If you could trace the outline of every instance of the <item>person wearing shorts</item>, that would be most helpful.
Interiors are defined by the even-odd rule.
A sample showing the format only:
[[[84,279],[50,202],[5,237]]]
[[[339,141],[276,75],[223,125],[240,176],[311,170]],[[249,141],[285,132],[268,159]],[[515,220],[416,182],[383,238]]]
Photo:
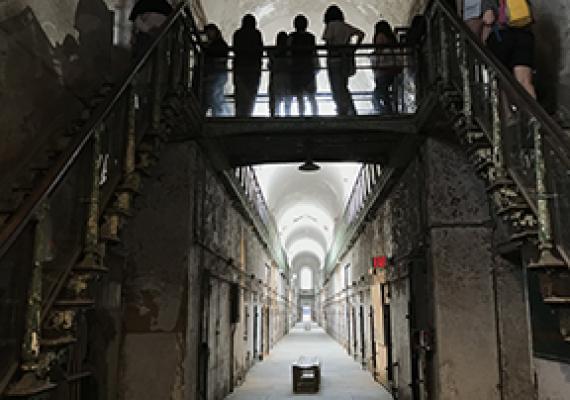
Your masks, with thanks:
[[[521,27],[512,27],[498,20],[493,26],[492,31],[487,40],[487,45],[491,51],[514,75],[517,80],[533,98],[536,98],[536,92],[532,81],[532,77],[534,66],[535,38],[531,26]]]

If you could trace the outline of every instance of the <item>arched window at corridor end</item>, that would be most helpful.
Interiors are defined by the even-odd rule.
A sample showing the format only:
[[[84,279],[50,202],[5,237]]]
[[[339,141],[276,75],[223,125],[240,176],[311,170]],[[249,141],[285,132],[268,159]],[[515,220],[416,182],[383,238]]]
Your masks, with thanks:
[[[313,289],[313,273],[311,268],[307,267],[303,267],[301,270],[300,275],[300,288],[303,290],[309,290]]]

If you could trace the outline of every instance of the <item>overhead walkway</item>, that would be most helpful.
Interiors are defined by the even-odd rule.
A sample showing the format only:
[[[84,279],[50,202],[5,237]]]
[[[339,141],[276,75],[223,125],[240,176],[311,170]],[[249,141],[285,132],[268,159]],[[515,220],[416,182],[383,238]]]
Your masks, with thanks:
[[[0,347],[0,392],[12,396],[26,396],[52,389],[56,384],[49,379],[49,371],[58,363],[61,370],[68,370],[67,380],[84,379],[83,368],[56,356],[85,342],[87,335],[78,328],[77,314],[95,305],[92,287],[107,271],[104,265],[105,246],[120,241],[119,232],[134,212],[133,199],[141,193],[142,179],[156,163],[165,140],[197,140],[206,145],[215,161],[229,169],[223,170],[238,198],[237,202],[255,222],[255,228],[279,262],[281,250],[266,207],[249,168],[231,169],[259,162],[297,161],[301,158],[371,162],[382,164],[363,167],[326,260],[326,274],[352,243],[372,204],[380,202],[418,146],[417,135],[438,135],[462,143],[473,162],[476,171],[485,182],[495,210],[509,228],[511,241],[504,251],[519,252],[523,244],[529,244],[537,255],[532,254],[523,262],[539,276],[544,303],[551,308],[560,321],[560,336],[570,343],[570,230],[566,229],[570,208],[570,186],[567,179],[570,168],[570,142],[567,136],[487,50],[483,48],[442,1],[435,0],[424,11],[429,22],[426,40],[418,50],[422,58],[415,90],[409,87],[412,65],[402,64],[404,77],[391,116],[376,116],[357,104],[358,124],[350,118],[270,118],[261,123],[256,117],[242,123],[236,117],[225,120],[204,118],[200,101],[199,72],[195,62],[201,58],[201,42],[190,11],[182,3],[172,15],[145,56],[100,101],[86,118],[79,121],[25,171],[14,175],[0,204]],[[359,135],[379,141],[355,146],[354,139]],[[340,139],[334,152],[325,147],[335,135]],[[371,105],[366,93],[354,102]],[[325,375],[335,376],[323,356]],[[272,157],[260,158],[261,149],[274,152]],[[434,113],[426,101],[431,98],[438,103]],[[215,130],[226,137],[208,136]],[[58,247],[58,254],[51,254],[50,247]],[[377,160],[372,160],[371,150],[377,151]],[[275,138],[281,129],[283,140]],[[510,105],[510,118],[504,113]],[[268,369],[269,362],[259,366]]]
[[[345,352],[343,348],[319,327],[315,323],[311,331],[305,331],[299,323],[295,328],[276,345],[269,356],[262,362],[255,365],[246,376],[244,384],[238,388],[226,398],[230,400],[276,400],[293,398],[298,399],[321,398],[331,400],[388,400],[393,399],[389,392],[373,380],[371,375],[365,370]],[[302,355],[318,357],[321,362],[321,389],[318,394],[302,395],[294,395],[292,391],[291,364]]]

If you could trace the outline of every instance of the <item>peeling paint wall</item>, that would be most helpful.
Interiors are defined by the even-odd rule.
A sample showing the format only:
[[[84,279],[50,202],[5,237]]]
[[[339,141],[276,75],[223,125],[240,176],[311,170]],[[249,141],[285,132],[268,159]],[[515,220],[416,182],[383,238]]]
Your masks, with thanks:
[[[12,172],[28,162],[50,137],[60,134],[70,127],[70,122],[80,114],[90,96],[94,95],[103,82],[112,82],[130,63],[127,49],[130,27],[126,20],[132,0],[63,0],[55,2],[36,0],[8,0],[0,2],[0,104],[0,119],[2,123],[0,130],[0,187],[4,187]]]
[[[134,216],[123,231],[121,249],[111,249],[107,256],[111,269],[109,290],[101,294],[101,306],[97,313],[98,320],[106,321],[105,332],[94,332],[92,362],[95,366],[94,386],[103,399],[152,400],[161,398],[194,399],[205,395],[212,400],[223,399],[234,387],[242,382],[248,369],[268,354],[273,346],[289,329],[291,305],[287,301],[290,289],[287,276],[279,271],[247,220],[243,216],[222,184],[219,175],[212,170],[195,144],[168,144],[161,154],[160,160],[151,177],[145,179],[143,193],[136,199]]]
[[[570,3],[566,0],[532,0],[533,10],[536,22],[533,28],[536,36],[536,83],[539,100],[549,113],[556,113],[559,120],[563,122],[566,126],[570,126]]]
[[[455,144],[428,139],[416,158],[406,170],[386,200],[381,203],[372,220],[363,230],[349,253],[339,263],[327,281],[320,299],[321,319],[327,330],[359,361],[371,371],[379,382],[398,393],[398,399],[411,400],[423,392],[436,399],[503,399],[514,400],[533,397],[528,317],[525,305],[521,265],[506,267],[494,258],[492,249],[494,225],[483,184],[477,177],[461,149]],[[390,260],[388,268],[370,275],[371,258],[375,256],[389,256]],[[359,313],[360,308],[374,312],[374,320],[365,317],[363,326]],[[350,288],[346,288],[344,276],[347,264],[351,269]],[[518,331],[517,340],[510,339],[514,328]],[[421,385],[418,377],[420,373],[423,377]]]

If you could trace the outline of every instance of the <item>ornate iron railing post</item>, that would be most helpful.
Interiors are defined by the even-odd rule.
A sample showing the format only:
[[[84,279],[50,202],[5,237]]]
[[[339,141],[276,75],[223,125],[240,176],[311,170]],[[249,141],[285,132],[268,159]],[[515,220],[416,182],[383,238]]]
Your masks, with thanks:
[[[161,124],[162,90],[163,68],[163,61],[164,43],[160,43],[155,49],[153,64],[152,82],[151,118],[150,132],[146,134],[138,149],[139,162],[137,168],[147,175],[150,168],[155,165],[158,160],[157,151],[161,140],[162,140],[160,128]]]
[[[42,295],[43,264],[52,260],[53,256],[51,247],[52,229],[48,203],[43,203],[35,214],[36,222],[34,237],[34,244],[33,263],[28,291],[24,335],[21,347],[22,361],[20,366],[22,373],[22,377],[8,388],[7,396],[25,396],[33,393],[38,394],[53,389],[56,385],[49,382],[48,374],[51,362],[51,355],[42,355],[40,351]]]
[[[102,257],[103,249],[99,241],[100,192],[100,182],[103,159],[101,155],[101,135],[105,128],[103,124],[94,128],[92,143],[92,152],[91,157],[92,169],[90,193],[88,200],[88,211],[85,234],[84,249],[83,259],[75,268],[79,270],[98,271],[106,271],[102,264]]]
[[[532,130],[534,138],[535,166],[536,187],[538,222],[539,257],[537,261],[530,266],[543,268],[550,267],[565,267],[564,262],[553,254],[553,250],[554,246],[553,242],[551,222],[551,216],[549,204],[549,197],[551,197],[548,193],[546,183],[546,168],[543,150],[543,143],[541,129],[541,124],[533,117],[529,123],[529,125]]]
[[[462,86],[463,104],[463,115],[465,119],[465,123],[467,127],[470,127],[472,123],[472,101],[471,90],[470,69],[468,53],[468,46],[466,40],[460,37],[459,44],[459,48],[461,63]]]
[[[492,125],[492,152],[493,168],[494,176],[490,176],[491,182],[497,182],[505,178],[506,174],[504,163],[501,123],[500,116],[500,91],[498,83],[498,80],[494,71],[490,71],[491,94],[490,92],[491,99]]]
[[[101,238],[108,241],[115,242],[119,242],[119,238],[118,234],[122,223],[122,218],[130,217],[132,214],[131,208],[133,195],[140,192],[141,182],[140,176],[136,170],[136,121],[135,92],[132,85],[127,92],[126,96],[127,100],[127,126],[125,138],[125,145],[123,167],[123,180],[116,190],[116,199],[111,207],[107,209],[104,217],[105,221],[101,228]]]
[[[449,83],[450,73],[449,69],[448,48],[448,42],[447,33],[445,29],[444,19],[441,13],[437,13],[440,34],[440,38],[441,64],[442,62],[441,69],[442,82],[444,86]]]
[[[177,89],[178,77],[177,72],[179,63],[180,55],[179,39],[180,23],[177,23],[172,32],[171,31],[167,37],[168,59],[169,62],[167,76],[167,82],[169,90],[174,93]]]
[[[124,181],[121,188],[133,193],[140,193],[142,183],[140,174],[136,170],[136,107],[135,98],[136,94],[133,86],[131,86],[128,95],[127,126],[127,135],[125,152],[124,171]]]

